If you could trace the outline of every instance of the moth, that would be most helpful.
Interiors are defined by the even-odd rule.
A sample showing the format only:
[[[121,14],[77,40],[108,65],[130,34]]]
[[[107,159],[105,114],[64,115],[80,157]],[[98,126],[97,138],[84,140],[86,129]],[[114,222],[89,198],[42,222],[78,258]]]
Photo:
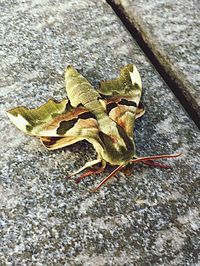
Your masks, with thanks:
[[[142,84],[140,75],[135,65],[130,64],[121,69],[120,75],[116,79],[100,82],[100,86],[97,90],[71,65],[68,66],[65,73],[66,89],[68,97],[60,102],[57,102],[51,99],[37,109],[29,109],[22,106],[11,109],[7,113],[12,122],[22,131],[30,135],[39,137],[41,141],[47,149],[52,150],[64,147],[75,143],[82,140],[86,140],[92,144],[97,153],[97,159],[86,163],[83,167],[71,174],[71,176],[79,173],[87,168],[91,168],[85,173],[79,176],[78,182],[87,176],[103,172],[108,163],[116,168],[91,191],[96,191],[119,171],[123,169],[128,164],[142,162],[148,165],[166,168],[169,166],[154,162],[154,160],[164,158],[171,158],[179,156],[181,154],[169,155],[159,155],[147,157],[138,157],[136,153],[133,133],[134,129],[135,120],[144,114],[144,108],[140,101],[142,92]]]

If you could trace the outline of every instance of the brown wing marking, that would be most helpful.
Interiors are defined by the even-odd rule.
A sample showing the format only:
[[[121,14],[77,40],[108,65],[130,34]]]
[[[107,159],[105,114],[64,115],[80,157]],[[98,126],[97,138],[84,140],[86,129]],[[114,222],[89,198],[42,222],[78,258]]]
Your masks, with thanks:
[[[52,150],[64,147],[75,143],[79,141],[80,139],[77,137],[67,136],[69,137],[40,137],[40,139],[43,144],[47,149]]]

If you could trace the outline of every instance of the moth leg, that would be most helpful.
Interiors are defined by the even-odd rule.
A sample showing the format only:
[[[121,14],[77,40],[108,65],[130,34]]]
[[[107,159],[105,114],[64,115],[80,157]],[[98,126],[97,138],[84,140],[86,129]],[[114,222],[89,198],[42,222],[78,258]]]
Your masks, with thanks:
[[[125,166],[123,165],[118,166],[114,171],[113,171],[105,178],[100,182],[98,186],[91,190],[91,192],[95,192],[104,184],[110,179]]]
[[[77,184],[81,181],[86,177],[94,174],[99,174],[104,171],[105,167],[106,166],[102,166],[96,169],[93,168],[92,170],[92,168],[85,173],[79,176],[79,177],[76,181]]]
[[[69,177],[70,177],[77,174],[82,171],[89,167],[90,167],[102,161],[100,160],[102,159],[98,159],[88,162],[82,167],[76,171],[70,174]]]

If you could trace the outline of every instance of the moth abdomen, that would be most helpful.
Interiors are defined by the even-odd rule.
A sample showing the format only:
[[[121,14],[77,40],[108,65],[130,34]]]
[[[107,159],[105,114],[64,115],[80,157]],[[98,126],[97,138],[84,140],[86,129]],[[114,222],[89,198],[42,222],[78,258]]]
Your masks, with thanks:
[[[87,80],[88,79],[84,78],[81,74],[79,74],[75,68],[71,66],[68,66],[66,72],[65,76],[66,80],[66,90],[72,106],[76,107],[80,104],[84,105],[91,101],[96,99],[97,100],[100,96],[99,94]]]

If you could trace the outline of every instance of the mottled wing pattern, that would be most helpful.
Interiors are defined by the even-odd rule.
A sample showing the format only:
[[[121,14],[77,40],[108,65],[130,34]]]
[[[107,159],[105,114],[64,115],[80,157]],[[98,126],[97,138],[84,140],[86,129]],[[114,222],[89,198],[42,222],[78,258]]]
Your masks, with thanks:
[[[41,136],[44,134],[44,136],[48,135],[57,136],[57,134],[55,130],[55,128],[53,134],[51,124],[56,122],[57,117],[66,114],[66,107],[68,103],[68,99],[66,99],[59,103],[57,103],[52,100],[50,100],[46,103],[38,108],[34,109],[29,109],[25,107],[22,106],[14,108],[8,111],[7,112],[8,116],[15,125],[22,131],[30,135]]]
[[[17,127],[25,133],[39,137],[45,146],[49,149],[57,149],[74,143],[83,139],[85,139],[94,144],[96,151],[105,147],[99,137],[99,131],[109,135],[113,134],[113,139],[118,133],[118,129],[112,123],[114,121],[123,128],[128,136],[132,139],[134,121],[137,116],[141,116],[144,111],[139,106],[142,88],[140,76],[135,66],[129,65],[122,69],[120,76],[117,79],[104,82],[102,82],[98,91],[95,91],[89,82],[71,66],[68,67],[66,73],[66,87],[69,98],[57,103],[53,100],[49,100],[48,102],[36,109],[29,109],[25,107],[19,107],[12,109],[7,112],[10,119]],[[106,119],[106,108],[109,116],[112,120]],[[118,142],[125,140],[118,138]]]
[[[91,115],[86,108],[82,107],[72,108],[69,101],[70,100],[66,99],[59,103],[57,103],[53,100],[49,100],[48,102],[36,109],[29,109],[25,107],[19,107],[11,109],[7,113],[12,122],[21,130],[25,133],[39,137],[45,146],[49,149],[55,149],[70,145],[78,141],[85,139],[96,138],[98,131],[98,126],[96,121]]]
[[[48,136],[55,137],[64,136],[67,130],[71,128],[75,123],[78,119],[78,116],[88,111],[84,108],[80,107],[73,109],[70,105],[68,99],[66,99],[59,103],[58,103],[50,99],[48,102],[36,109],[29,109],[25,107],[18,107],[7,111],[7,113],[12,122],[21,130],[25,133],[36,136]]]
[[[128,65],[122,69],[119,77],[113,80],[105,81],[100,83],[100,87],[98,91],[102,96],[105,100],[107,108],[108,115],[119,125],[123,128],[128,136],[133,140],[133,133],[134,123],[135,119],[143,115],[144,111],[143,107],[140,101],[142,90],[142,84],[140,76],[136,66],[132,65]]]
[[[75,118],[71,118],[70,120],[65,120],[65,118],[62,118],[62,120],[59,125],[58,129],[57,127],[57,132],[59,137],[54,137],[43,136],[40,138],[42,142],[48,149],[52,150],[64,147],[75,143],[82,140],[86,140],[92,143],[93,144],[97,142],[99,143],[100,141],[98,138],[98,131],[99,133],[98,125],[95,119],[93,118],[80,118],[81,116],[81,115]]]
[[[99,133],[98,125],[95,119],[93,118],[81,119],[83,118],[78,118],[78,119],[74,124],[73,119],[68,121],[63,121],[60,123],[60,127],[57,129],[61,130],[59,137],[53,137],[43,136],[40,138],[43,143],[48,149],[52,150],[64,147],[75,143],[82,140],[86,140],[93,144],[97,142],[100,143],[100,141],[98,137],[98,131]],[[70,125],[70,129],[69,127],[68,125]]]

